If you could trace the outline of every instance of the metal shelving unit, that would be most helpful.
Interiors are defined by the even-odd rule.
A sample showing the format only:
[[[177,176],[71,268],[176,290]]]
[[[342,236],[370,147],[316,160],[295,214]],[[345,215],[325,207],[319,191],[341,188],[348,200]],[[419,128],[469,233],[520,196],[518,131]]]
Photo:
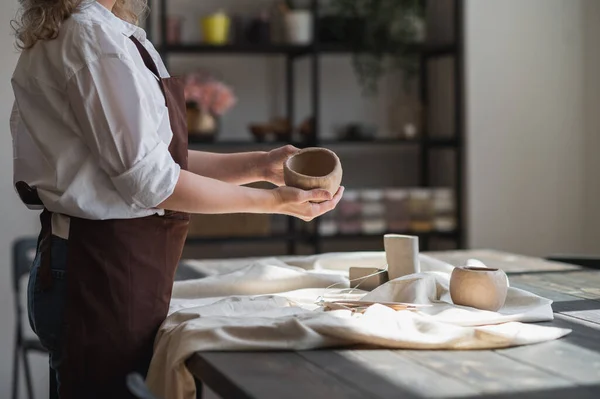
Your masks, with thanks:
[[[374,146],[378,145],[416,147],[420,155],[419,175],[421,187],[431,187],[431,179],[430,160],[433,155],[431,150],[448,149],[455,151],[455,167],[454,184],[456,204],[457,230],[452,232],[431,232],[427,233],[399,232],[420,236],[420,245],[426,251],[429,247],[430,238],[439,238],[453,240],[458,248],[463,248],[465,240],[464,215],[464,181],[463,177],[464,137],[463,60],[463,0],[455,0],[453,16],[454,20],[454,42],[438,44],[416,44],[410,49],[420,56],[420,99],[423,107],[427,110],[429,82],[427,70],[429,62],[440,57],[453,57],[455,64],[454,71],[455,101],[454,130],[454,137],[441,138],[431,135],[426,126],[419,138],[413,140],[389,139],[377,139],[369,141],[347,141],[323,139],[319,130],[321,115],[321,93],[320,70],[321,56],[329,54],[349,54],[354,50],[347,46],[322,43],[318,42],[318,21],[319,7],[318,0],[310,0],[314,19],[314,34],[315,42],[310,45],[302,46],[275,44],[234,44],[215,46],[198,43],[180,44],[176,45],[166,44],[166,29],[169,0],[163,0],[158,3],[158,25],[160,33],[158,49],[167,66],[171,55],[195,55],[276,56],[285,57],[286,117],[293,122],[295,113],[294,95],[295,85],[295,60],[310,58],[311,91],[312,115],[314,119],[315,135],[302,142],[290,142],[299,147],[316,146],[332,147],[346,145]],[[287,253],[294,254],[297,250],[297,243],[304,243],[312,245],[315,253],[320,253],[324,242],[328,241],[357,240],[381,237],[362,234],[322,236],[317,233],[298,232],[296,221],[290,217],[288,221],[286,233],[267,236],[243,237],[189,238],[188,244],[287,242]],[[199,141],[190,136],[190,148],[209,149],[225,148],[250,149],[275,147],[289,142],[257,142],[240,140],[207,142]],[[151,15],[146,22],[147,35],[152,38],[153,28]],[[319,232],[317,220],[314,231]]]

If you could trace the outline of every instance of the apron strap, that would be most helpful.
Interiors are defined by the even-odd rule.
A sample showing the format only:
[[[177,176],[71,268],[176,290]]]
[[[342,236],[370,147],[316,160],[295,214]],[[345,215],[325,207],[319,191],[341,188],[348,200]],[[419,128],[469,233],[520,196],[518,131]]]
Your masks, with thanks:
[[[39,276],[41,286],[39,287],[44,291],[52,288],[53,283],[53,279],[51,267],[52,229],[52,213],[45,208],[40,215],[41,227],[41,231],[38,240],[38,249],[41,255],[40,259]]]
[[[167,104],[166,99],[166,94],[162,79],[161,77],[156,63],[146,48],[142,44],[139,40],[132,35],[129,37],[136,47],[141,56],[142,59],[146,67],[158,78],[158,82],[162,92],[165,97],[165,104]]]
[[[130,40],[132,40],[139,52],[143,60],[146,67],[156,75],[156,77],[160,79],[160,76],[157,65],[148,51],[141,43],[138,39],[133,36],[129,36]]]

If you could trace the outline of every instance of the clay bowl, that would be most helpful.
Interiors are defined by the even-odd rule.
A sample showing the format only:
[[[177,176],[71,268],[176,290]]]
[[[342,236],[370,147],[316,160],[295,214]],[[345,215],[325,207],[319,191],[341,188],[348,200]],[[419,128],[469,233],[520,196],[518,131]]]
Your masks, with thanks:
[[[340,186],[343,172],[341,164],[339,159],[335,153],[327,149],[321,148],[306,148],[287,159],[284,165],[284,181],[287,186],[294,187],[305,190],[320,189],[325,189],[335,196]]]
[[[498,311],[504,304],[506,299],[508,287],[507,277],[503,270],[479,267],[458,267],[453,270],[450,280],[450,292],[452,300],[454,304],[492,311]]]

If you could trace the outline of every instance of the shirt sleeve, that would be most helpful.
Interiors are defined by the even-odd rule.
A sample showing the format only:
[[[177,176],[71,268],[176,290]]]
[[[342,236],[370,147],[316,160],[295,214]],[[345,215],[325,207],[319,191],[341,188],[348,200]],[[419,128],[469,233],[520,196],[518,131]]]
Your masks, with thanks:
[[[174,161],[168,150],[168,145],[160,138],[155,116],[151,115],[148,97],[153,95],[153,91],[143,87],[139,74],[132,62],[115,55],[99,58],[78,71],[69,81],[67,89],[69,100],[78,123],[81,128],[81,136],[95,157],[99,160],[100,166],[109,176],[116,189],[127,203],[144,208],[154,208],[171,195],[179,178],[180,168]]]

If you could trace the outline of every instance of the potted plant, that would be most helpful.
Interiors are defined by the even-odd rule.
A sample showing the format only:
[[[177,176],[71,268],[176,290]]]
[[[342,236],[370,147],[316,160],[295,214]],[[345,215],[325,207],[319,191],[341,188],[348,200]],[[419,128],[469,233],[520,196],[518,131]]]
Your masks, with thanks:
[[[401,70],[408,81],[418,73],[419,57],[412,49],[414,44],[423,40],[423,32],[425,9],[424,0],[331,0],[331,12],[346,21],[353,21],[354,27],[341,26],[342,31],[347,37],[346,44],[350,46],[353,52],[353,66],[360,84],[365,94],[373,94],[377,92],[379,80],[383,75],[392,70]],[[347,34],[353,31],[360,31],[361,34]],[[360,21],[360,27],[356,21]]]
[[[226,112],[234,106],[237,100],[230,88],[207,73],[198,72],[186,74],[184,92],[187,108],[187,115],[188,129],[191,136],[196,136],[197,139],[208,141],[212,140],[216,137],[219,127],[219,118],[223,116]]]

